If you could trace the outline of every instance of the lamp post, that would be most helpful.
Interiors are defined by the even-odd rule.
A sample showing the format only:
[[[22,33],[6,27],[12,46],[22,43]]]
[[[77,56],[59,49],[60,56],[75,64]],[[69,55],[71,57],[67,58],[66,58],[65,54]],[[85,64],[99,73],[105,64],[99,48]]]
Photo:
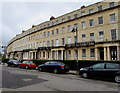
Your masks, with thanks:
[[[76,32],[75,39],[76,39],[75,44],[76,49],[77,47],[77,54],[76,67],[76,74],[78,75],[79,74],[78,71],[79,71],[78,68],[78,49],[77,45],[78,41],[78,32],[77,27],[75,28],[73,28],[71,32]]]

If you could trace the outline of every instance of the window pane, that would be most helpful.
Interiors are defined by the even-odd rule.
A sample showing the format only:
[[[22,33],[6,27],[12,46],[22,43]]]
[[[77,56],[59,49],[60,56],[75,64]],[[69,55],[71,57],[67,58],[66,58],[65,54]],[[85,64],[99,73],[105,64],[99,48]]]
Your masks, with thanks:
[[[116,68],[115,64],[106,64],[106,69],[115,69]]]
[[[112,29],[111,32],[111,38],[112,40],[116,40],[116,29]]]
[[[104,69],[104,64],[95,64],[97,65],[93,65],[93,69]]]

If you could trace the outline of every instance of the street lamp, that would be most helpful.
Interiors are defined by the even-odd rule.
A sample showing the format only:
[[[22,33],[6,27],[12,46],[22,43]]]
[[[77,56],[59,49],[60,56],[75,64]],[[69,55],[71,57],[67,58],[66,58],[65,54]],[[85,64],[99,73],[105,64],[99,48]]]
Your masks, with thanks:
[[[75,42],[75,46],[77,49],[77,54],[76,67],[76,74],[78,75],[79,74],[78,71],[79,71],[78,68],[78,49],[77,45],[78,41],[78,32],[77,27],[75,28],[73,28],[71,32],[76,32],[75,40],[76,38]]]

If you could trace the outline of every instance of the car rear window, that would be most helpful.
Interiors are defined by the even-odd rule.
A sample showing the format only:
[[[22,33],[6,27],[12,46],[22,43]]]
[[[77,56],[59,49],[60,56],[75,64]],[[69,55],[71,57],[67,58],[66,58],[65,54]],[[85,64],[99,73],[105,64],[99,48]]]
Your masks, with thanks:
[[[106,69],[116,69],[116,65],[114,64],[106,64]]]

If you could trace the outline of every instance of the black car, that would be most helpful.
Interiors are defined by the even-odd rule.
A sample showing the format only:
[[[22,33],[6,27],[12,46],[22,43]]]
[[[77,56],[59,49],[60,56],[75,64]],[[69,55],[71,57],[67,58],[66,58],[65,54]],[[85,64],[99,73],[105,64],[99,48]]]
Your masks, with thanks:
[[[18,67],[20,63],[19,64],[18,60],[10,60],[7,62],[7,66],[10,67]]]
[[[114,81],[120,83],[120,64],[110,63],[99,63],[97,64],[96,64],[92,66],[84,68],[82,68],[79,70],[79,74],[84,78],[97,77],[108,79],[114,79]]]
[[[69,71],[69,67],[65,64],[61,62],[57,61],[49,61],[44,64],[39,65],[38,68],[39,71],[45,71],[57,73],[62,72],[68,72]]]

